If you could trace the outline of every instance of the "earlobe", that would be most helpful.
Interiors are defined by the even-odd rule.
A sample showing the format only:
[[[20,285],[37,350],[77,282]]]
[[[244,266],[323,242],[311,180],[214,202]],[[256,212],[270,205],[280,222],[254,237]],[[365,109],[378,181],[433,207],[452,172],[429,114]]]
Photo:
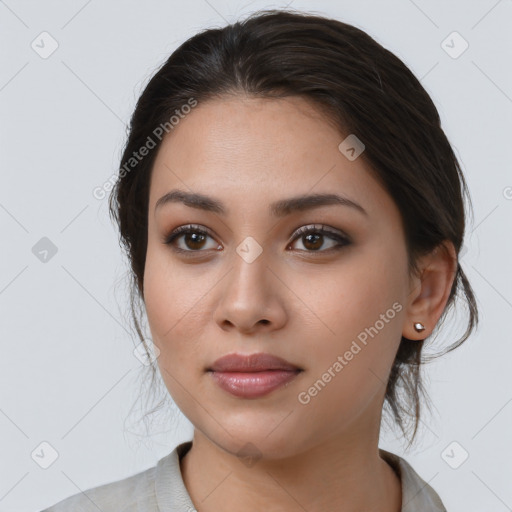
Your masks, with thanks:
[[[446,241],[420,260],[420,277],[415,277],[414,287],[409,296],[410,301],[407,306],[402,336],[411,340],[423,340],[432,333],[444,310],[450,294],[456,274],[457,266],[457,258],[455,249],[451,241]]]

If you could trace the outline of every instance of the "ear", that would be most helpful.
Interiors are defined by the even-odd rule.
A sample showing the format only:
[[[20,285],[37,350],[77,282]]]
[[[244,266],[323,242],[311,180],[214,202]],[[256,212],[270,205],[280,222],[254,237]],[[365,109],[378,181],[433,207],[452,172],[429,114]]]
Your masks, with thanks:
[[[423,340],[431,334],[444,310],[457,272],[458,264],[456,252],[452,242],[447,240],[419,260],[420,275],[412,277],[410,281],[410,287],[403,327],[402,336],[411,340]],[[426,329],[418,333],[414,328],[415,322],[421,322]]]

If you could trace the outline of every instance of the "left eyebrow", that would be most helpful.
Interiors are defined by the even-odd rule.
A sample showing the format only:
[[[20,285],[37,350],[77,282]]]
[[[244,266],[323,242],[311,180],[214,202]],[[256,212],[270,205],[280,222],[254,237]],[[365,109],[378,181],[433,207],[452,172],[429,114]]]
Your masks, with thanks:
[[[273,217],[282,217],[298,211],[305,211],[324,206],[335,205],[339,205],[349,207],[354,209],[363,215],[368,216],[368,212],[359,204],[349,198],[335,194],[329,193],[320,194],[302,195],[280,200],[275,202],[270,205],[270,212]],[[229,211],[223,203],[217,199],[203,194],[195,193],[191,193],[181,190],[172,190],[157,200],[155,207],[155,212],[164,205],[170,203],[182,203],[190,207],[216,213],[224,216],[229,215]]]

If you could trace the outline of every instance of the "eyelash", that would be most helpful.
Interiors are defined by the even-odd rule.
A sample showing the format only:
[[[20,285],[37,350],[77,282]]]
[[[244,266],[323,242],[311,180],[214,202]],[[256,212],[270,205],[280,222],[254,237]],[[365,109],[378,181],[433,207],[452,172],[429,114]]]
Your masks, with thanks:
[[[311,233],[324,235],[338,242],[339,244],[326,250],[299,250],[299,251],[313,254],[318,253],[328,253],[340,250],[352,243],[349,237],[338,232],[330,229],[323,225],[320,227],[313,225],[311,226],[305,226],[300,228],[293,233],[293,240],[289,243],[293,243],[298,239]],[[198,234],[213,237],[208,230],[204,229],[197,225],[190,224],[179,227],[164,238],[164,244],[171,246],[172,250],[181,254],[188,253],[193,253],[184,255],[191,256],[195,253],[204,252],[208,250],[186,250],[178,248],[173,245],[174,241],[185,234]]]

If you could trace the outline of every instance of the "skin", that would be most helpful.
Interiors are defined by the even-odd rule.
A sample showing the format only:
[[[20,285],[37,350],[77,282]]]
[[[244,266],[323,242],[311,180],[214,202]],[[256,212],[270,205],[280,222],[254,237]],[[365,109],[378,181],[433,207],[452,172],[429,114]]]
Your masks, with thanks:
[[[391,198],[368,171],[362,157],[349,161],[337,148],[344,138],[309,101],[301,98],[265,99],[237,96],[200,103],[164,138],[153,168],[150,190],[147,255],[144,278],[144,297],[152,339],[160,351],[158,366],[171,397],[194,426],[193,447],[180,462],[184,481],[197,511],[286,511],[399,512],[401,508],[401,481],[379,454],[378,442],[385,387],[402,334],[412,341],[428,337],[443,312],[455,274],[454,247],[447,242],[448,252],[437,250],[421,259],[422,277],[408,277],[405,240],[399,211]],[[241,399],[222,390],[205,370],[219,357],[234,352],[245,354],[268,351],[304,369],[292,382],[258,399]],[[298,402],[298,394],[308,390],[366,328],[374,325],[397,302],[402,307],[323,389],[306,404]],[[269,213],[269,203],[296,195],[335,192],[361,204],[367,216],[348,206],[330,205],[275,218]],[[167,204],[155,212],[156,201],[173,188],[205,194],[222,201],[228,210],[226,217],[178,203]],[[299,227],[323,224],[350,237],[351,243],[333,251],[339,242],[325,234],[317,244],[294,234]],[[175,252],[164,240],[173,230],[190,222],[212,231],[200,244],[182,235],[173,243],[192,257]],[[247,237],[255,238],[263,252],[250,264],[235,251]],[[242,464],[237,454],[248,442],[257,448],[259,457],[254,465]],[[427,330],[417,334],[412,323],[421,321]]]

